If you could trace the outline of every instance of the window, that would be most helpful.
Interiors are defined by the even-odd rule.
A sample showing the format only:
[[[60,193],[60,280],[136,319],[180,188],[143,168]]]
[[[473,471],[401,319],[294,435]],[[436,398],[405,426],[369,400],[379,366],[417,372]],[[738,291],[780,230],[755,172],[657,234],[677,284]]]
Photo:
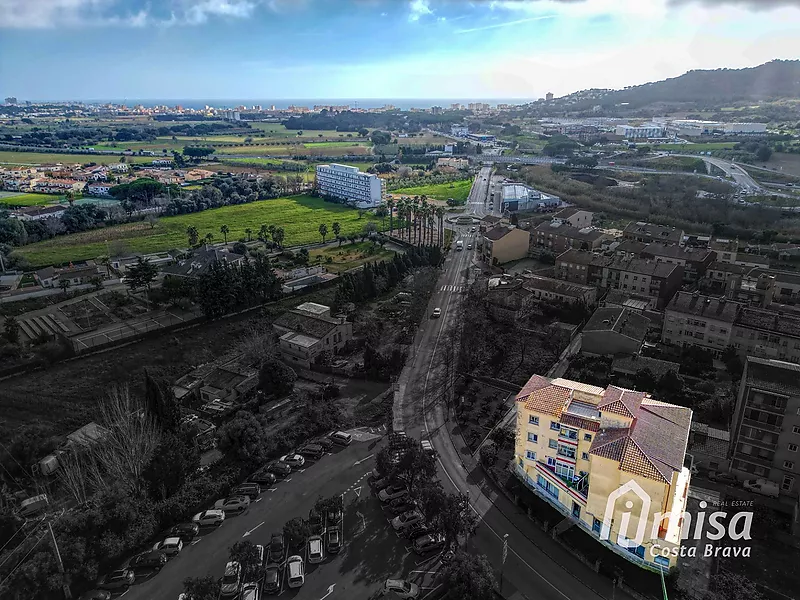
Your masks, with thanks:
[[[539,424],[539,417],[537,416],[529,415],[529,424],[536,425],[538,426]]]
[[[800,434],[800,426],[793,426],[793,430],[792,430],[794,434]]]
[[[595,518],[593,520],[592,527],[592,531],[599,534],[601,530],[602,524],[602,523],[599,519]]]
[[[798,448],[798,445],[796,444],[791,443],[789,444],[788,445],[788,450],[791,452],[797,452]]]
[[[589,460],[589,454],[585,452],[582,452],[581,458],[584,460]]]
[[[560,431],[561,427],[559,422],[557,422],[551,421],[550,425],[550,429],[553,430]],[[800,411],[798,411],[799,413],[800,415]]]
[[[794,469],[794,462],[790,461],[784,461],[783,466],[783,468],[788,469]]]
[[[538,435],[533,433],[528,433],[527,436],[527,440],[530,442],[537,443],[538,441]]]
[[[536,452],[528,450],[527,452],[526,450],[526,457],[528,460],[535,461],[536,459]]]
[[[787,491],[791,491],[791,490],[793,486],[794,478],[790,476],[784,476],[783,481],[781,486],[782,490]]]
[[[589,433],[583,435],[585,436],[583,437],[584,441],[589,441],[589,443],[592,439],[592,438],[591,434],[587,434]]]
[[[553,449],[557,449],[558,448],[558,444],[556,440],[554,439],[549,439],[549,448]]]

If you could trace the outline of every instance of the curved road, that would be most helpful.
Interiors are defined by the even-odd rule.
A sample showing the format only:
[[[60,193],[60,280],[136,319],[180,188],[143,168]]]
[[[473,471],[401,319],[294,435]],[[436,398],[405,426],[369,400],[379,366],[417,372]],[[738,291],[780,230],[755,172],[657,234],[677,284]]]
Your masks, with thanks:
[[[420,327],[414,342],[416,351],[413,360],[408,363],[399,378],[394,417],[395,425],[415,437],[431,439],[439,457],[441,480],[447,491],[459,491],[468,494],[473,508],[481,519],[478,530],[469,543],[485,554],[499,573],[501,567],[502,539],[507,533],[509,550],[504,570],[504,595],[515,600],[524,598],[551,600],[595,600],[613,597],[611,582],[577,560],[537,527],[486,479],[481,468],[473,461],[460,438],[452,429],[455,425],[447,419],[445,356],[453,356],[448,350],[451,340],[448,334],[460,324],[460,298],[473,265],[471,251],[451,252],[430,303],[429,314],[435,306],[442,309],[441,319],[430,319]],[[468,204],[468,212],[478,217],[483,214],[483,202],[486,192],[483,169],[476,179]],[[469,226],[456,227],[456,239],[465,239],[465,246],[474,239]],[[628,598],[617,589],[615,598]]]

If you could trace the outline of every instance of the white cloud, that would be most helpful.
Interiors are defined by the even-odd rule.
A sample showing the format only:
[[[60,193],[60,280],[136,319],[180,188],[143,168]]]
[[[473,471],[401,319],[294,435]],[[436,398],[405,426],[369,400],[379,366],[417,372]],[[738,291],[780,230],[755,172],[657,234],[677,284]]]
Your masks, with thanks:
[[[218,16],[234,18],[245,18],[250,16],[253,12],[255,8],[255,3],[248,0],[202,0],[201,2],[193,3],[186,12],[186,19],[189,24],[197,24],[204,23],[208,20],[209,16]]]
[[[489,25],[462,29],[454,32],[457,34],[461,34],[488,30],[507,27],[530,22],[557,18],[555,15],[544,15],[510,21]]]
[[[421,17],[434,14],[429,5],[428,0],[412,0],[409,5],[410,8],[409,21],[418,21]]]
[[[116,0],[0,0],[0,28],[31,29],[44,29],[57,26],[94,25],[112,24],[132,26],[143,26],[147,21],[149,16],[147,10],[143,9],[135,13],[127,13],[111,12],[115,8]]]

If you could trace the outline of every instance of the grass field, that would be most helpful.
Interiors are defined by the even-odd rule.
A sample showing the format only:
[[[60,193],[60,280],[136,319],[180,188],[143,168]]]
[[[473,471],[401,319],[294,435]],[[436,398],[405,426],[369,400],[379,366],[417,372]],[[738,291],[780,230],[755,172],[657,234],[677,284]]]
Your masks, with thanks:
[[[725,149],[730,149],[734,147],[735,142],[712,142],[706,143],[683,144],[679,143],[661,144],[654,144],[651,146],[654,150],[661,151],[676,151],[689,153],[704,152]]]
[[[61,163],[72,164],[84,164],[92,162],[99,164],[111,164],[119,162],[120,156],[114,155],[80,154],[50,153],[24,152],[0,151],[0,164],[6,164],[31,165]],[[148,163],[158,157],[149,157],[125,156],[127,162],[142,163]]]
[[[429,198],[440,200],[445,200],[452,198],[461,203],[466,202],[472,185],[472,179],[468,179],[447,183],[403,188],[390,191],[392,195],[420,196],[425,195]]]
[[[351,142],[341,144],[334,142],[332,146],[327,146],[323,143],[309,144],[295,144],[283,146],[244,146],[222,147],[217,149],[216,155],[230,155],[276,156],[295,155],[327,155],[331,156],[346,155],[363,155],[371,153],[371,148]]]
[[[19,194],[15,193],[0,193],[0,207],[38,206],[58,203],[62,196],[57,195],[30,193],[23,193]]]
[[[99,257],[106,253],[106,241],[123,240],[131,252],[153,252],[188,247],[186,228],[196,226],[202,239],[208,232],[213,233],[216,241],[221,241],[220,225],[229,225],[228,241],[236,240],[246,235],[244,229],[249,228],[256,232],[262,224],[273,224],[284,227],[286,234],[285,245],[290,246],[321,241],[318,231],[319,224],[326,223],[330,232],[333,221],[340,222],[342,234],[358,233],[370,219],[380,221],[369,214],[359,220],[358,211],[338,204],[327,203],[317,198],[303,195],[295,197],[261,201],[248,204],[224,207],[191,214],[160,218],[153,228],[146,222],[132,223],[64,236],[22,247],[17,252],[37,267]]]
[[[307,142],[303,145],[308,148],[318,148],[341,147],[349,147],[358,146],[365,147],[373,145],[367,142],[341,141],[335,141],[331,142]]]
[[[341,246],[330,247],[310,251],[310,260],[312,264],[318,261],[317,257],[321,257],[319,263],[326,267],[328,271],[338,273],[360,266],[368,262],[378,261],[392,256],[394,252],[390,250],[382,249],[371,242],[358,242],[354,244],[345,243]],[[329,256],[333,260],[329,264],[327,261]]]

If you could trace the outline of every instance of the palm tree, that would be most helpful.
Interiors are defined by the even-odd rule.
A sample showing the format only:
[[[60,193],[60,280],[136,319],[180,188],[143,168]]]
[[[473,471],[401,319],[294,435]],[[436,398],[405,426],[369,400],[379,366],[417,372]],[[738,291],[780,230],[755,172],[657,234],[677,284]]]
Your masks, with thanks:
[[[226,246],[227,244],[227,236],[229,232],[229,228],[228,226],[223,224],[220,228],[220,232],[222,233],[224,237],[224,242]]]
[[[280,248],[283,246],[283,242],[285,238],[285,231],[283,227],[276,227],[272,235],[274,243]]]
[[[392,232],[393,234],[393,211],[395,204],[394,200],[391,198],[387,200],[387,207],[389,212],[390,224],[390,236]]]
[[[337,222],[333,222],[332,227],[332,229],[334,236],[338,237],[340,233],[341,229],[340,224]]]
[[[198,246],[199,238],[199,233],[197,227],[193,226],[188,226],[186,232],[189,239],[189,243],[190,247]]]
[[[444,217],[446,213],[445,209],[442,207],[437,207],[435,211],[437,216],[439,220],[439,227],[438,231],[439,239],[439,245],[443,246],[444,239],[443,235],[444,231]]]
[[[245,232],[247,236],[247,241],[250,242],[252,237],[252,232],[254,231],[250,228],[246,228],[245,231]]]
[[[402,238],[402,231],[403,227],[402,222],[406,209],[406,205],[405,201],[402,197],[396,204],[396,208],[398,220],[398,227],[400,232]]]
[[[207,245],[213,242],[214,236],[215,235],[211,232],[208,232],[205,236],[205,241],[206,245]]]
[[[265,243],[268,241],[270,236],[268,226],[262,223],[259,230],[257,235],[259,240]]]
[[[322,238],[323,245],[325,242],[325,237],[326,237],[328,233],[328,229],[326,224],[322,223],[321,225],[320,223],[318,230]]]

